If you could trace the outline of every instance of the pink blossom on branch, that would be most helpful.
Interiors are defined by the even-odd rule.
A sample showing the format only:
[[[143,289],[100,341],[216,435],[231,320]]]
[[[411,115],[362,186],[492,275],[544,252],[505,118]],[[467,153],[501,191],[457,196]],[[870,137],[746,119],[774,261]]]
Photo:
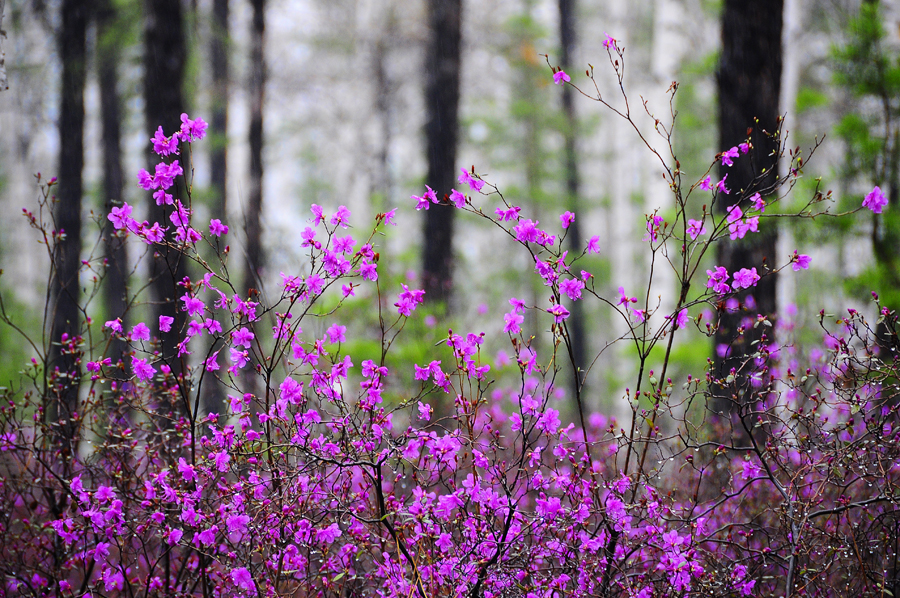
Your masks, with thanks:
[[[562,70],[558,70],[553,76],[554,83],[558,85],[564,82],[570,82],[571,80],[569,76]]]
[[[879,186],[875,186],[872,191],[867,194],[862,202],[862,206],[870,209],[873,213],[878,214],[882,213],[884,207],[887,205],[888,201],[886,197]]]

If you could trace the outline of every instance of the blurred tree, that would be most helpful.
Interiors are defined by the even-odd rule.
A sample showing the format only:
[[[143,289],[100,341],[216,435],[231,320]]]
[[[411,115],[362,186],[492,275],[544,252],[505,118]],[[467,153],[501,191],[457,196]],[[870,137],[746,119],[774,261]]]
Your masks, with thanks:
[[[582,251],[581,243],[579,193],[579,175],[577,153],[577,120],[574,102],[574,94],[571,86],[564,85],[562,91],[562,103],[565,120],[564,129],[565,145],[564,154],[567,209],[577,215],[570,225],[567,233],[568,249],[572,255],[577,255]],[[572,57],[576,44],[575,13],[577,0],[559,0],[560,66],[564,71],[570,71],[572,66]],[[571,317],[565,322],[572,349],[572,361],[577,371],[584,368],[585,361],[584,311],[582,302],[576,301],[571,304]],[[581,374],[572,377],[572,397],[579,396],[582,379]]]
[[[0,0],[0,91],[4,91],[8,89],[8,85],[7,74],[5,64],[5,54],[3,50],[3,41],[6,37],[5,31],[2,26],[3,22],[3,17],[5,5],[5,0]]]
[[[64,334],[70,337],[80,334],[81,320],[79,271],[81,264],[81,214],[83,187],[82,173],[84,161],[84,93],[86,74],[86,33],[88,17],[88,2],[84,0],[63,0],[61,7],[61,22],[58,39],[60,55],[62,59],[62,76],[58,127],[60,143],[59,150],[58,183],[53,215],[55,228],[59,235],[54,250],[50,289],[52,300],[50,346],[48,354],[47,372],[57,370],[60,374],[57,387],[59,391],[58,403],[50,406],[48,417],[59,420],[62,441],[71,440],[76,427],[71,417],[77,411],[80,374],[75,355],[59,343]]]
[[[229,17],[230,11],[229,0],[214,0],[212,8],[212,22],[209,42],[212,74],[212,96],[210,125],[207,136],[210,152],[210,182],[212,194],[211,217],[227,221],[227,156],[228,140],[227,133],[230,78],[229,73],[230,39],[229,30]],[[223,386],[214,377],[209,376],[203,386],[203,410],[207,413],[222,413],[224,406],[225,394]]]
[[[247,242],[244,285],[248,290],[258,286],[260,273],[264,260],[261,238],[261,221],[263,190],[263,111],[266,70],[264,48],[265,36],[265,0],[251,0],[253,11],[251,26],[250,71],[249,79],[250,113],[249,143],[250,147],[250,188],[245,216],[245,222]]]
[[[426,149],[428,164],[426,182],[436,193],[439,201],[456,185],[456,154],[458,139],[458,110],[460,90],[461,48],[461,0],[428,0],[428,20],[431,34],[425,60]],[[454,208],[443,205],[433,205],[425,213],[423,265],[422,276],[426,301],[449,303],[452,288]],[[465,194],[469,189],[459,190]]]
[[[144,106],[148,137],[152,136],[160,125],[168,136],[180,129],[180,115],[184,112],[183,85],[187,53],[181,0],[144,0]],[[163,315],[175,318],[170,332],[160,332],[162,358],[172,369],[176,375],[183,371],[177,355],[177,346],[186,321],[185,313],[177,308],[177,299],[183,291],[175,286],[186,276],[186,266],[180,252],[163,245],[156,245],[150,267],[151,293],[155,308],[154,320]],[[149,220],[163,223],[168,221],[164,205],[159,207],[148,192]],[[174,243],[174,227],[170,227],[166,237],[170,245]],[[183,189],[177,189],[175,197],[184,198]],[[185,171],[189,171],[189,164],[184,164]]]
[[[720,152],[736,146],[750,138],[752,145],[748,155],[737,158],[731,168],[720,163],[719,178],[725,178],[730,195],[719,194],[715,209],[725,215],[728,206],[745,202],[757,190],[764,195],[777,178],[777,160],[782,53],[783,0],[725,0],[722,21],[722,52],[717,75],[719,110]],[[740,337],[738,331],[749,312],[770,315],[776,312],[776,276],[768,270],[776,257],[777,229],[773,223],[763,223],[758,234],[748,236],[740,241],[718,243],[717,263],[732,273],[742,268],[756,268],[763,277],[752,291],[755,308],[746,290],[738,295],[743,309],[735,310],[720,309],[716,335],[715,372],[724,377],[733,368],[740,368],[754,350],[752,344],[766,328],[749,329]],[[736,389],[745,387],[745,379],[739,377],[734,386],[722,390],[713,408],[717,412],[732,412],[737,406],[731,396]]]
[[[210,48],[212,79],[212,100],[210,125],[208,133],[210,152],[210,173],[213,195],[212,216],[224,221],[226,217],[227,203],[226,185],[227,165],[227,136],[229,89],[229,49],[230,45],[229,28],[229,0],[214,0],[212,10],[212,23],[210,39]]]
[[[122,58],[123,37],[122,32],[123,23],[119,19],[116,5],[111,0],[98,0],[94,15],[97,28],[96,64],[101,102],[104,213],[109,214],[113,206],[120,206],[123,192],[123,171],[121,151],[121,127],[122,113],[118,90],[118,65]],[[122,317],[124,327],[128,328],[127,317],[128,249],[124,240],[116,235],[112,222],[105,218],[103,233],[107,268],[104,280],[104,299],[109,318]],[[123,358],[128,346],[123,339],[113,337],[108,354],[115,365]]]

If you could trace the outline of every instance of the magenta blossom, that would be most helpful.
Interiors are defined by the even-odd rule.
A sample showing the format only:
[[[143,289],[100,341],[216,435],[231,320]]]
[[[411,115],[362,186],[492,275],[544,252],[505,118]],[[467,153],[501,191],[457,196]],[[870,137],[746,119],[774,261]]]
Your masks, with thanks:
[[[460,184],[468,184],[470,188],[479,193],[484,186],[485,182],[473,177],[465,168],[461,168],[462,173],[458,179]]]
[[[799,271],[802,269],[808,269],[811,261],[810,255],[799,254],[795,251],[792,257],[792,269],[795,271]]]
[[[862,206],[870,209],[873,213],[878,214],[882,213],[884,207],[887,205],[888,201],[886,197],[879,186],[875,186],[871,192],[866,195],[862,203]]]
[[[698,236],[705,234],[707,230],[703,221],[693,220],[695,219],[689,219],[688,223],[687,232],[691,239],[692,240],[696,240]]]
[[[558,85],[562,83],[571,81],[571,78],[563,70],[559,70],[553,75],[554,83]]]

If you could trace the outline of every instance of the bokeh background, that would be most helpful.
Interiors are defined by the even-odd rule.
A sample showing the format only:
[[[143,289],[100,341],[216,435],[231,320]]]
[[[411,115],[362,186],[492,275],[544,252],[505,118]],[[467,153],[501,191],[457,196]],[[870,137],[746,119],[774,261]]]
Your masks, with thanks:
[[[100,0],[4,0],[0,41],[8,87],[0,92],[0,284],[6,312],[31,333],[52,327],[42,309],[49,292],[47,250],[20,212],[33,208],[39,195],[35,174],[61,177],[54,191],[81,223],[82,258],[104,254],[105,215],[112,205],[131,204],[140,220],[149,217],[150,197],[137,186],[136,171],[152,167],[148,139],[159,124],[171,135],[182,111],[210,122],[209,136],[192,148],[193,206],[199,218],[221,217],[229,226],[232,272],[244,287],[277,294],[280,272],[292,273],[303,260],[299,234],[309,221],[311,204],[351,209],[355,235],[364,236],[376,213],[397,207],[399,226],[380,239],[384,285],[414,284],[438,298],[417,321],[409,356],[416,360],[451,328],[500,335],[511,295],[539,305],[546,294],[527,255],[483,220],[457,213],[450,236],[445,209],[429,226],[410,198],[428,184],[444,195],[463,168],[473,167],[528,216],[554,228],[564,210],[577,213],[576,242],[599,235],[603,251],[582,261],[606,296],[616,297],[618,287],[646,297],[649,268],[645,214],[674,214],[673,198],[658,162],[631,125],[589,97],[598,94],[623,111],[608,35],[624,53],[624,84],[634,124],[651,146],[668,156],[667,140],[655,133],[653,114],[668,127],[677,111],[672,143],[689,186],[704,175],[721,152],[719,84],[735,63],[723,61],[723,26],[740,1],[688,0]],[[795,249],[813,256],[811,271],[778,277],[773,317],[782,322],[782,339],[821,341],[821,334],[802,326],[821,310],[870,309],[869,292],[878,289],[889,303],[899,296],[897,226],[900,9],[896,3],[847,0],[787,0],[758,2],[758,21],[738,23],[743,30],[781,28],[777,59],[747,45],[743,61],[781,64],[776,90],[788,148],[820,146],[781,212],[806,203],[817,190],[832,192],[828,205],[833,212],[858,206],[864,194],[880,183],[891,201],[885,215],[777,222],[777,262],[784,263]],[[614,411],[631,363],[627,347],[602,350],[626,330],[607,306],[586,304],[579,315],[591,407]],[[1,385],[14,378],[31,351],[9,327],[0,324]],[[675,361],[685,372],[703,368],[716,342],[698,331],[678,343]],[[114,256],[130,255],[123,285],[132,293],[145,284],[148,266],[140,243],[129,242]],[[676,301],[675,276],[657,267],[650,299],[664,314]],[[98,322],[117,316],[116,299],[100,290],[88,310]],[[77,142],[65,113],[83,96],[83,143]],[[553,85],[552,67],[563,66],[577,88]],[[491,348],[497,367],[503,366],[502,343]],[[81,285],[89,293],[93,272],[81,272]],[[492,212],[497,197],[474,198]],[[670,105],[669,88],[680,83]]]

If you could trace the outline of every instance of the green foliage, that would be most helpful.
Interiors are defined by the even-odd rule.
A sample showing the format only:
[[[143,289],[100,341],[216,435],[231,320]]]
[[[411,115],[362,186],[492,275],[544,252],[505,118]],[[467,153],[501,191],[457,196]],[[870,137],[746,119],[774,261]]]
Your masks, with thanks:
[[[710,158],[715,152],[717,130],[716,115],[716,94],[711,84],[719,58],[719,52],[711,52],[695,61],[687,64],[683,68],[675,103],[677,114],[673,138],[675,152],[687,180],[695,181],[710,167]]]
[[[863,3],[857,16],[848,23],[846,43],[831,50],[835,66],[835,81],[859,99],[856,108],[841,119],[835,130],[846,148],[845,160],[841,174],[846,189],[869,190],[873,184],[881,186],[890,199],[888,205],[882,214],[873,215],[866,211],[859,214],[855,225],[842,232],[866,231],[872,240],[875,263],[856,278],[845,283],[847,288],[863,297],[875,288],[879,290],[886,305],[894,307],[900,304],[900,261],[897,257],[897,244],[900,240],[900,216],[896,191],[900,185],[900,132],[896,124],[900,108],[900,54],[885,41],[884,23],[878,4]],[[857,207],[862,198],[861,194],[847,193],[845,208]]]
[[[40,338],[40,322],[35,314],[35,310],[17,299],[15,295],[2,278],[0,278],[0,357],[0,388],[18,388],[21,383],[23,370],[30,366],[29,359],[34,356],[30,344],[23,334],[27,335],[30,339]],[[8,322],[13,322],[15,327],[11,326]]]
[[[896,96],[900,90],[900,64],[895,56],[890,55],[884,43],[885,34],[883,26],[884,20],[881,15],[879,5],[865,2],[861,5],[859,15],[850,21],[848,29],[848,43],[832,50],[836,65],[836,81],[859,96]]]
[[[795,102],[795,112],[799,115],[813,109],[825,106],[829,103],[828,97],[825,93],[807,86],[803,86],[798,90]]]

